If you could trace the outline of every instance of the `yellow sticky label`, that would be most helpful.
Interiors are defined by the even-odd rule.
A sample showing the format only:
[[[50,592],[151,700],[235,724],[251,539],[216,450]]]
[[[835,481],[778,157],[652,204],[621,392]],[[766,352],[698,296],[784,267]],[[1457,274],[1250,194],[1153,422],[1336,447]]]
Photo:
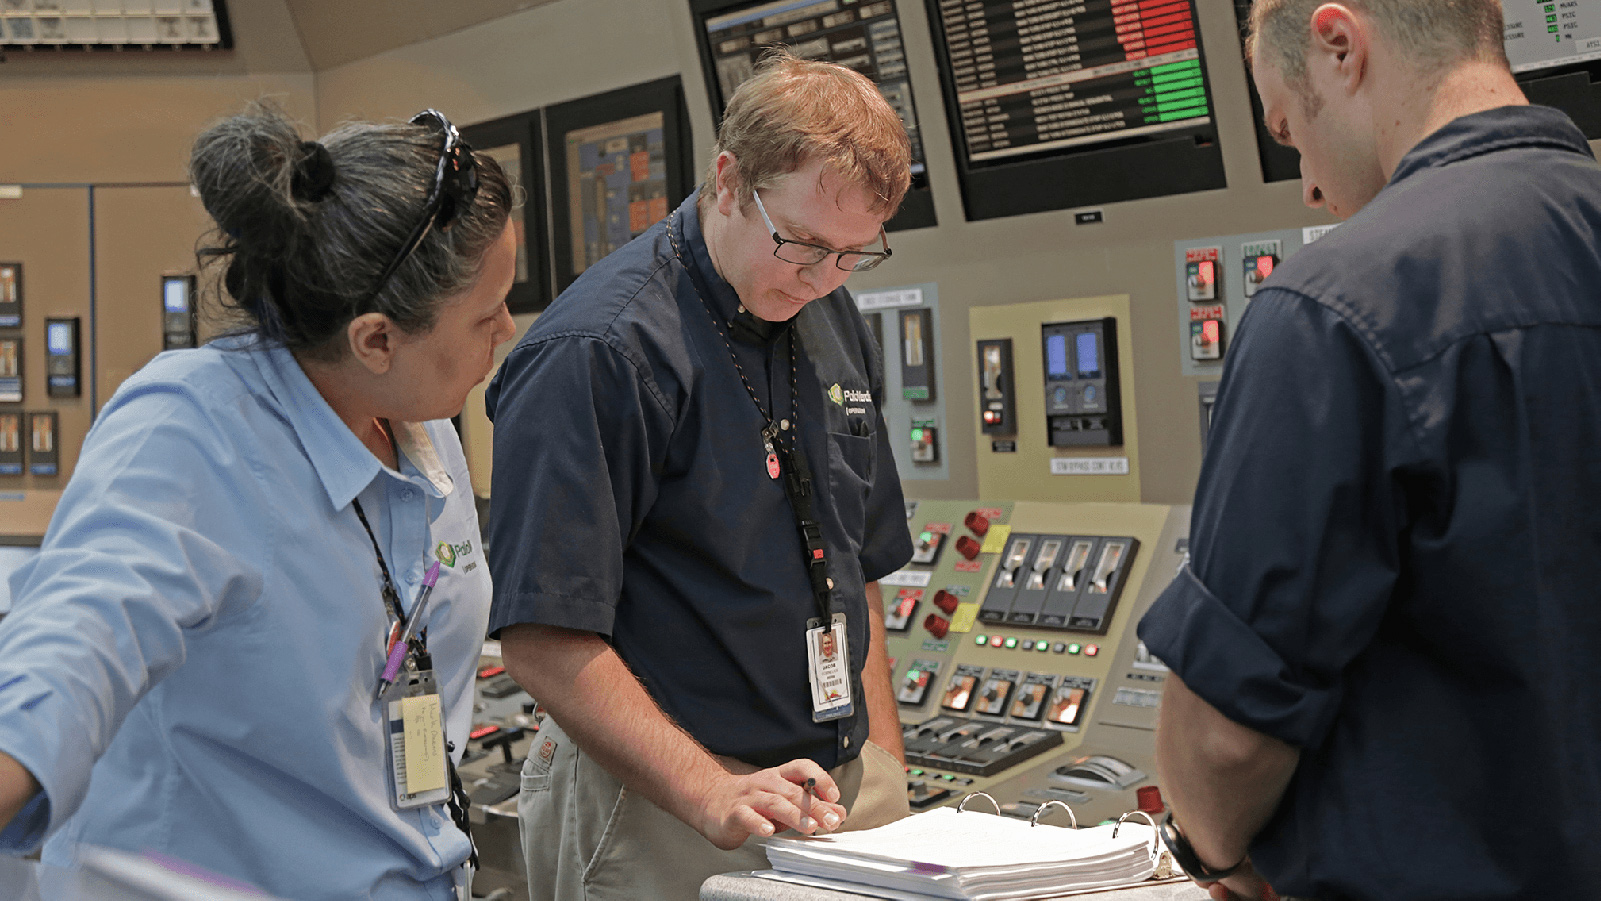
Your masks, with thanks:
[[[964,602],[959,604],[952,618],[952,622],[949,631],[960,633],[970,632],[976,620],[981,606],[980,602]]]
[[[992,524],[986,535],[980,553],[1003,553],[1011,533],[1011,526],[1006,524]]]
[[[437,693],[401,699],[404,732],[404,747],[406,782],[404,792],[410,796],[446,788],[446,770],[440,699]]]

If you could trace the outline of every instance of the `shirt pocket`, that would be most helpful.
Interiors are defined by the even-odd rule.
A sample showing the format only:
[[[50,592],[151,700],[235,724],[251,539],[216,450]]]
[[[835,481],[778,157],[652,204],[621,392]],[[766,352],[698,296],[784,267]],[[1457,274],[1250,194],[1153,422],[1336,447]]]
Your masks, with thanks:
[[[874,440],[870,437],[830,432],[828,438],[830,499],[847,540],[858,550],[865,528],[865,518],[873,468]]]

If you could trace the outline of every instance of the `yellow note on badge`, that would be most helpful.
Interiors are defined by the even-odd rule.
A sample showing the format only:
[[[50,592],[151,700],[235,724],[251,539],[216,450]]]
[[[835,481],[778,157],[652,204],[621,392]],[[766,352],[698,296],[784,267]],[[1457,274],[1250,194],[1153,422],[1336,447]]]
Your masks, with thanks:
[[[447,786],[445,747],[439,694],[427,694],[401,699],[401,710],[404,727],[405,794],[412,795],[443,789]]]
[[[992,524],[986,535],[980,553],[1001,553],[1005,550],[1007,542],[1011,533],[1011,526],[1007,524]]]

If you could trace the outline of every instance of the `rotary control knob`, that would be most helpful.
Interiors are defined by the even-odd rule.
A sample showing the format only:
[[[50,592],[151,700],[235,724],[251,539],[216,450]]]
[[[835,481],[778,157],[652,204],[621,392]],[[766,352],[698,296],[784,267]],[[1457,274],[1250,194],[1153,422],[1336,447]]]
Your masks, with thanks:
[[[959,604],[959,599],[948,591],[944,589],[940,589],[935,594],[933,600],[933,604],[947,615],[953,615]]]
[[[937,639],[943,639],[947,635],[950,625],[950,621],[934,613],[930,613],[925,619],[923,624],[926,630],[930,633]]]
[[[987,534],[990,524],[989,519],[975,510],[969,513],[964,520],[966,527],[976,535],[982,537]]]
[[[956,548],[961,555],[968,560],[973,560],[978,556],[982,548],[982,544],[969,536],[960,536],[956,543]]]

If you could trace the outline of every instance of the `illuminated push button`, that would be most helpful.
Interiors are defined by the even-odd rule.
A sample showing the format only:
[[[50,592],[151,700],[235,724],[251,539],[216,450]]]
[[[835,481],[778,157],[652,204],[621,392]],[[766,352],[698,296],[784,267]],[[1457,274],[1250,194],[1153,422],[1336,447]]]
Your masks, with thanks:
[[[924,770],[920,769],[909,769],[908,772],[913,776],[920,776],[924,775]]]
[[[982,537],[987,534],[990,524],[989,519],[975,510],[969,513],[964,520],[966,527],[976,535]],[[987,415],[994,411],[985,411]],[[994,417],[998,420],[998,412]]]
[[[1015,649],[1018,644],[1018,639],[1014,637],[1007,637],[1004,641],[1004,646],[1008,649]]]
[[[944,639],[948,633],[950,625],[950,621],[934,613],[930,613],[925,619],[923,624],[925,629],[937,639]]]
[[[1085,646],[1084,653],[1087,656],[1093,657],[1098,655],[1100,649],[1098,645],[1092,644]]]
[[[1071,655],[1076,655],[1081,653],[1082,647],[1079,643],[1070,643],[1067,647],[1067,653]]]
[[[1023,640],[1021,644],[1022,650],[1027,651],[1033,650],[1035,643],[1033,640]]]
[[[987,644],[989,639],[987,635],[983,634],[978,634],[975,638],[975,645],[982,646]]]
[[[1039,641],[1036,645],[1036,651],[1043,653],[1049,651],[1049,643],[1045,641]]]
[[[954,615],[959,603],[959,599],[954,595],[944,589],[940,589],[934,595],[933,602],[936,607],[948,615]]]
[[[995,635],[990,638],[990,646],[994,648],[998,648],[1002,647],[1004,639],[999,635]]]
[[[982,549],[981,543],[968,536],[960,536],[956,543],[956,548],[961,555],[968,560],[973,560],[978,556]]]

